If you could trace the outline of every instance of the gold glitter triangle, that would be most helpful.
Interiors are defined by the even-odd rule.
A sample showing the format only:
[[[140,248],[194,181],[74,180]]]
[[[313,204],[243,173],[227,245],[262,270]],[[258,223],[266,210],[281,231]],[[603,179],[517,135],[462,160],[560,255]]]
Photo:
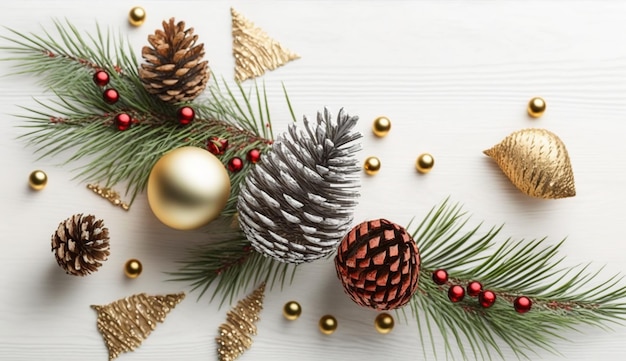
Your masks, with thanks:
[[[285,48],[261,29],[257,27],[250,21],[231,7],[232,23],[233,49],[233,55],[235,58],[235,81],[242,82],[246,80],[263,75],[266,70],[273,70],[291,61],[301,57]]]
[[[156,328],[157,323],[162,323],[169,312],[184,299],[185,293],[171,294],[160,296],[151,296],[141,293],[114,302],[107,305],[92,305],[91,307],[98,312],[97,327],[104,340],[109,352],[109,360],[113,360],[122,353],[132,351],[141,345],[142,341]]]
[[[255,324],[259,319],[259,314],[262,309],[262,306],[264,297],[265,283],[262,283],[255,291],[247,297],[239,301],[227,314],[227,318],[226,322],[219,326],[219,335],[216,339],[218,347],[218,360],[223,361],[233,361],[251,347],[253,342],[251,336],[256,335],[257,329]]]

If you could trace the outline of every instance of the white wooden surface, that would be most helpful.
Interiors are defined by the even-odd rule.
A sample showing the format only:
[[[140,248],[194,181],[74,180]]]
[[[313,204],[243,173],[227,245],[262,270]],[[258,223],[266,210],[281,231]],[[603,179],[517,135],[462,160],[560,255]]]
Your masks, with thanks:
[[[626,144],[624,140],[626,108],[626,47],[622,41],[626,30],[626,3],[610,1],[451,1],[191,1],[95,2],[34,0],[2,3],[0,24],[23,31],[41,32],[40,25],[50,26],[52,17],[67,18],[80,29],[93,31],[95,22],[123,31],[139,52],[146,36],[172,15],[194,27],[205,44],[213,72],[228,79],[233,78],[229,7],[233,6],[302,58],[264,76],[275,117],[275,130],[283,130],[288,119],[280,84],[284,81],[297,114],[312,115],[326,105],[336,113],[340,106],[361,117],[359,128],[364,133],[362,158],[376,154],[384,165],[376,177],[365,177],[356,221],[384,216],[404,225],[414,216],[421,218],[429,208],[448,196],[488,225],[506,223],[502,236],[521,238],[549,237],[551,243],[567,237],[563,250],[570,265],[592,261],[595,268],[606,264],[604,276],[626,272],[624,225]],[[47,97],[31,77],[4,77],[0,83],[0,139],[2,179],[0,190],[0,360],[107,360],[106,348],[95,326],[95,313],[89,307],[140,292],[161,293],[188,290],[186,284],[164,282],[189,245],[203,240],[202,232],[183,233],[167,229],[154,218],[142,196],[128,214],[109,205],[72,178],[71,166],[57,166],[61,159],[40,159],[19,139],[18,105],[34,105],[32,97]],[[240,360],[422,360],[415,323],[399,324],[389,336],[377,335],[372,324],[375,313],[357,307],[343,294],[331,263],[320,262],[302,268],[291,288],[268,293],[254,346]],[[575,174],[578,195],[570,200],[546,201],[522,196],[481,152],[512,132],[526,127],[544,127],[558,134],[568,146]],[[190,294],[134,353],[122,355],[119,360],[216,360],[214,338],[227,310]],[[91,212],[104,219],[112,234],[112,255],[99,272],[82,280],[67,276],[57,267],[49,247],[49,237],[60,221],[76,212]],[[557,341],[560,357],[541,351],[533,360],[624,360],[626,327],[607,332],[590,328],[563,334],[568,341]],[[544,117],[532,121],[525,113],[526,102],[533,96],[544,96],[549,107]],[[27,187],[28,172],[44,168],[51,180],[43,192],[30,192]],[[420,152],[432,152],[437,162],[434,170],[426,176],[417,175],[412,165]],[[394,124],[387,138],[375,139],[369,130],[374,117],[386,114]],[[290,299],[298,300],[305,310],[296,323],[282,320],[281,306]],[[319,334],[316,321],[326,312],[336,316],[340,327],[332,337]],[[143,5],[149,18],[143,27],[129,28],[125,15],[133,5]],[[121,267],[131,256],[142,260],[145,272],[136,280],[125,279]],[[9,73],[7,63],[0,63],[1,74]]]

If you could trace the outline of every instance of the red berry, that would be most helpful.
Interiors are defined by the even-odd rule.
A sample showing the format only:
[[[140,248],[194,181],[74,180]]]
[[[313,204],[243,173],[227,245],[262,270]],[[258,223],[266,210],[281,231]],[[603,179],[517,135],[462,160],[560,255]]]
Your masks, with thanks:
[[[116,116],[114,120],[116,126],[119,131],[123,131],[129,129],[132,121],[131,118],[128,114],[125,113],[121,113]]]
[[[438,269],[433,272],[432,277],[433,281],[438,285],[442,285],[447,283],[448,281],[448,274],[446,270],[442,269]]]
[[[448,291],[448,296],[450,300],[450,301],[454,303],[462,301],[465,295],[465,291],[463,287],[459,285],[453,285]]]
[[[242,170],[244,164],[242,159],[238,157],[233,157],[235,158],[230,159],[227,166],[229,171],[235,173],[233,172],[238,172]]]
[[[491,307],[495,302],[496,300],[496,295],[493,291],[487,290],[486,290],[480,292],[478,298],[480,303],[482,307],[487,308]]]
[[[471,297],[477,297],[480,293],[482,290],[482,284],[476,281],[472,281],[468,283],[467,288],[467,294]]]
[[[105,102],[109,104],[113,104],[117,102],[119,99],[119,94],[116,89],[110,88],[106,90],[105,90],[103,94],[103,98]]]
[[[195,117],[195,113],[194,109],[188,106],[184,106],[179,109],[177,114],[178,116],[178,120],[181,125],[186,125],[190,123]]]
[[[254,164],[258,162],[259,161],[261,156],[261,152],[257,149],[251,149],[247,154],[246,159],[250,162]]]
[[[518,296],[514,301],[514,307],[517,312],[521,314],[528,312],[531,308],[532,306],[532,302],[528,297],[524,296]]]
[[[228,140],[223,138],[216,137],[214,136],[209,139],[207,143],[207,150],[211,153],[215,155],[222,155],[227,150],[228,146]]]
[[[106,86],[109,82],[110,78],[109,75],[106,71],[100,70],[94,74],[94,75],[93,79],[96,84],[100,86]]]

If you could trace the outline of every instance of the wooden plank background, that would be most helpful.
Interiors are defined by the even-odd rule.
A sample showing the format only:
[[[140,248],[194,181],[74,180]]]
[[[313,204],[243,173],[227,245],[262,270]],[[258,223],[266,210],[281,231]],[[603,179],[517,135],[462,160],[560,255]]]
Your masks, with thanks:
[[[210,65],[215,74],[232,82],[233,72],[229,10],[232,6],[302,58],[264,76],[277,132],[285,129],[289,119],[280,84],[286,84],[296,114],[312,116],[326,105],[335,113],[342,107],[361,118],[358,128],[364,133],[362,158],[376,154],[384,164],[379,175],[363,178],[362,194],[355,221],[384,217],[405,225],[447,197],[464,204],[474,223],[484,220],[487,226],[505,223],[502,235],[528,239],[548,236],[550,244],[567,237],[563,250],[568,266],[591,261],[595,270],[605,265],[603,276],[626,272],[626,243],[624,239],[625,170],[626,54],[623,38],[626,31],[626,3],[610,1],[257,1],[144,1],[140,3],[115,0],[101,2],[34,0],[2,3],[0,23],[23,32],[41,33],[41,25],[50,28],[52,18],[67,18],[81,30],[94,31],[96,22],[126,35],[139,54],[147,35],[160,26],[160,21],[173,16],[194,27],[205,44]],[[184,283],[164,282],[189,245],[205,240],[203,232],[179,232],[166,228],[153,217],[142,195],[128,214],[91,194],[82,183],[72,180],[72,166],[58,166],[61,158],[38,160],[31,147],[16,138],[21,134],[18,105],[33,106],[33,97],[48,98],[32,77],[14,76],[0,80],[0,137],[2,184],[0,196],[0,360],[106,360],[106,350],[95,326],[95,315],[89,304],[104,304],[137,292],[164,293],[189,289]],[[303,266],[290,288],[268,292],[254,345],[240,360],[422,360],[416,323],[399,321],[393,332],[382,337],[373,329],[374,312],[357,307],[343,294],[331,261]],[[534,200],[518,192],[482,152],[515,130],[532,127],[548,128],[563,139],[571,155],[578,195],[574,198],[555,201]],[[134,353],[121,356],[119,360],[216,360],[214,338],[227,310],[191,293]],[[50,251],[49,238],[59,222],[77,212],[91,212],[104,219],[111,231],[112,255],[99,272],[84,279],[73,279],[59,270]],[[565,341],[556,341],[562,356],[539,351],[536,360],[624,360],[626,328],[618,325],[610,332],[584,327],[578,332],[564,332]],[[46,190],[34,194],[27,189],[27,174],[38,167],[46,170],[50,180]],[[544,96],[549,107],[543,118],[532,120],[524,113],[527,102],[532,96]],[[394,125],[388,137],[376,140],[370,133],[371,120],[380,115],[388,116]],[[416,174],[413,164],[419,153],[431,152],[437,161],[434,170],[424,177]],[[144,6],[149,17],[141,28],[128,27],[125,15],[134,4]],[[328,312],[336,316],[340,329],[331,336],[322,336],[317,329],[317,319]],[[293,323],[282,320],[281,306],[292,298],[303,305],[303,316]],[[122,269],[125,260],[135,257],[143,261],[144,273],[137,280],[125,280]],[[1,62],[0,74],[11,73],[8,63]]]

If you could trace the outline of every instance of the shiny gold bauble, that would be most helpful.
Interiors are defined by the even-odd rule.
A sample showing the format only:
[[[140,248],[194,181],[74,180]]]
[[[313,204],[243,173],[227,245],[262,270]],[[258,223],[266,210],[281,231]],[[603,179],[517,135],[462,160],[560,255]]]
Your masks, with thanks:
[[[543,98],[539,97],[535,97],[531,99],[530,98],[527,109],[528,114],[532,117],[535,118],[542,116],[546,109],[546,104]]]
[[[419,155],[417,159],[415,164],[417,171],[424,174],[430,172],[434,166],[435,161],[432,155],[428,153],[424,153]]]
[[[372,128],[373,133],[378,137],[383,137],[387,135],[391,128],[391,121],[386,117],[382,116],[377,118],[376,118],[373,123]]]
[[[381,167],[381,163],[379,159],[376,157],[372,156],[367,158],[366,159],[364,163],[364,169],[367,175],[374,175],[378,173]]]
[[[298,319],[300,316],[302,311],[301,307],[299,303],[294,301],[289,301],[284,305],[283,310],[283,314],[286,319],[291,321],[294,320]]]
[[[31,172],[29,176],[29,180],[28,180],[30,188],[38,191],[44,189],[47,184],[48,178],[46,173],[40,170],[36,170],[32,172]]]
[[[337,321],[333,316],[329,315],[325,315],[320,318],[319,323],[319,328],[322,333],[326,335],[329,335],[335,332],[337,328]]]
[[[218,158],[206,150],[196,147],[182,147],[169,152],[158,160],[151,171],[148,182],[147,191],[147,196],[150,207],[157,218],[166,225],[174,229],[183,230],[195,229],[205,225],[217,218],[227,203],[230,193],[231,186],[228,174],[224,166]]]
[[[124,272],[127,277],[132,279],[136,278],[141,274],[142,270],[142,265],[140,261],[136,259],[129,259],[125,264],[124,268]]]
[[[131,8],[128,19],[130,24],[133,26],[137,27],[142,25],[145,21],[146,17],[146,13],[144,9],[141,7],[138,6]]]
[[[375,327],[378,332],[382,334],[385,334],[390,333],[394,326],[394,320],[392,316],[390,314],[386,313],[380,313],[375,319]]]

